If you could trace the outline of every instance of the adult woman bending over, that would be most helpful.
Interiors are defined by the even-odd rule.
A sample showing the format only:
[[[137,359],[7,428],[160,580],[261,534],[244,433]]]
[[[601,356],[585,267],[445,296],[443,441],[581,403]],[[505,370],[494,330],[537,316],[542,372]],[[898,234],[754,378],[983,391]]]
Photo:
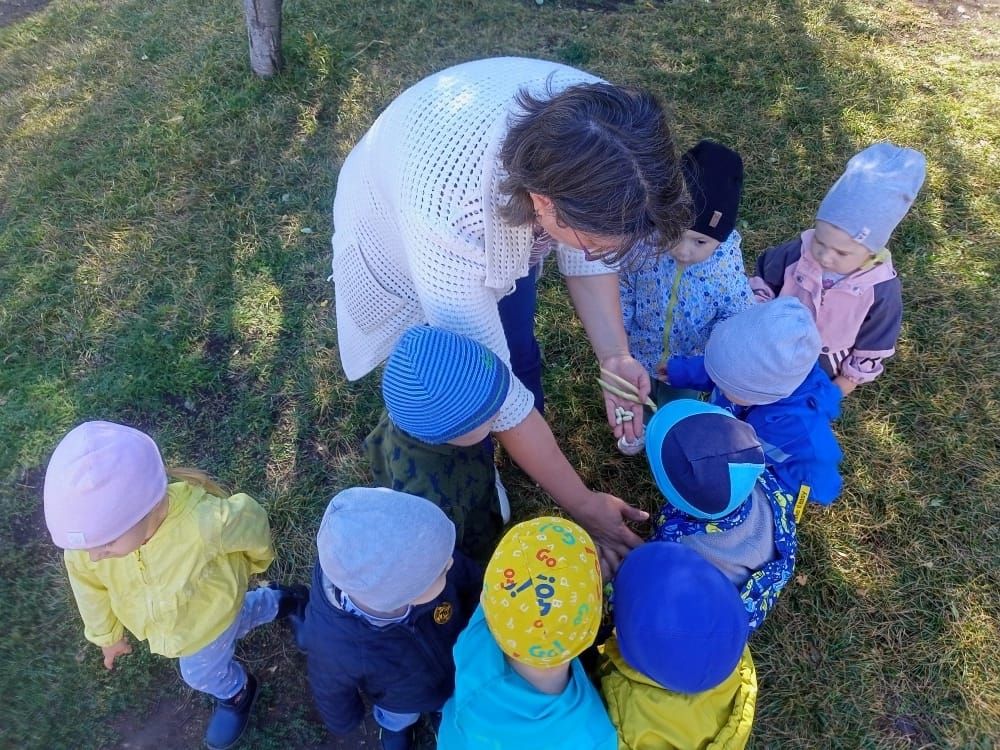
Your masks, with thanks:
[[[402,332],[424,322],[466,335],[486,345],[511,367],[514,378],[507,398],[493,420],[493,430],[510,457],[596,538],[611,569],[639,539],[624,523],[646,517],[614,495],[590,490],[567,461],[544,418],[540,355],[534,334],[535,286],[543,258],[552,250],[600,365],[634,384],[643,398],[649,391],[648,374],[629,354],[619,306],[617,264],[638,262],[675,242],[690,223],[690,209],[666,116],[652,94],[610,85],[589,74],[557,63],[519,58],[497,58],[461,64],[428,77],[402,93],[384,111],[346,159],[340,172],[334,204],[333,269],[339,349],[348,379],[359,379],[383,362]],[[615,426],[615,407],[642,408],[606,393],[606,410],[616,436],[642,434],[642,420]]]

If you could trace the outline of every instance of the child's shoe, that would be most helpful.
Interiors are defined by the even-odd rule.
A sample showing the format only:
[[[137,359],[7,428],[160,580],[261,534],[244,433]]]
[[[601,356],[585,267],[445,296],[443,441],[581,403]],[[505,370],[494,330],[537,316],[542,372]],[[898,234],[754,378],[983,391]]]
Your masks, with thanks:
[[[511,516],[511,510],[507,491],[500,478],[499,471],[495,468],[495,488],[497,493],[502,520],[504,525],[509,523]]]
[[[395,731],[380,727],[380,732],[379,737],[382,750],[412,750],[414,743],[413,732],[414,734],[414,725],[399,731]]]
[[[258,682],[252,674],[247,673],[247,680],[242,690],[235,697],[225,700],[216,700],[216,707],[209,721],[204,740],[209,750],[227,750],[238,742],[246,727],[250,714],[258,693]]]

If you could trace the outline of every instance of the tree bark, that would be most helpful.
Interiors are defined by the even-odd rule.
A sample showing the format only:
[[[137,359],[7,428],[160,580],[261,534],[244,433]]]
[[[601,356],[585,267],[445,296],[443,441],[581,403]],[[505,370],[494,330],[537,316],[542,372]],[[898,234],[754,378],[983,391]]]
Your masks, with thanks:
[[[256,76],[268,78],[280,71],[283,63],[281,51],[281,22],[282,0],[243,0],[249,43],[251,67]]]

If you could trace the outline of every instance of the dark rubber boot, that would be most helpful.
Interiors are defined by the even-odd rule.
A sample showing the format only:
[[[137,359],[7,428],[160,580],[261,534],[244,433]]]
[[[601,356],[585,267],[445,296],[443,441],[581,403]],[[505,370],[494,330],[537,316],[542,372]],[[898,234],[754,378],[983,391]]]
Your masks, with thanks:
[[[247,725],[249,717],[258,693],[258,683],[255,677],[248,673],[246,685],[236,696],[227,700],[216,700],[216,707],[209,721],[204,740],[208,750],[227,750],[236,744],[242,735]]]

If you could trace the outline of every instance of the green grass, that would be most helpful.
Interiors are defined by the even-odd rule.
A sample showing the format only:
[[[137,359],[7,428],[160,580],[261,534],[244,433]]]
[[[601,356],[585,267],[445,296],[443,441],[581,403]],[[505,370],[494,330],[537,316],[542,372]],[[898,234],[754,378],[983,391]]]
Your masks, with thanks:
[[[359,443],[380,409],[375,378],[348,385],[340,370],[328,298],[330,209],[338,164],[384,105],[405,86],[442,67],[471,58],[513,53],[563,60],[618,81],[651,87],[673,106],[681,146],[712,136],[741,150],[748,170],[741,224],[748,257],[806,227],[822,195],[852,153],[875,139],[892,139],[926,151],[930,174],[917,205],[893,238],[894,257],[904,279],[906,318],[900,349],[885,378],[853,395],[838,429],[846,452],[844,497],[829,511],[810,510],[802,527],[799,575],[753,644],[761,684],[754,748],[989,748],[1000,742],[1000,509],[1000,395],[995,330],[1000,278],[1000,74],[1000,24],[987,15],[962,22],[906,0],[742,0],[616,3],[495,0],[291,1],[285,5],[285,74],[266,83],[250,76],[239,3],[210,0],[58,0],[0,32],[0,595],[4,607],[0,643],[0,747],[41,748],[114,746],[165,699],[203,720],[207,705],[183,686],[169,662],[140,649],[111,675],[84,639],[58,555],[47,539],[40,511],[41,480],[48,453],[65,430],[90,417],[128,422],[153,432],[169,462],[198,466],[266,502],[280,552],[271,577],[302,580],[311,565],[315,529],[329,495],[366,479]],[[657,495],[641,464],[616,455],[602,422],[593,361],[560,280],[550,275],[543,284],[539,329],[546,355],[550,419],[561,444],[587,481],[650,509]],[[247,747],[316,746],[324,741],[287,640],[280,633],[255,635],[243,650],[269,686]],[[518,513],[535,513],[546,501],[522,476],[506,471]],[[195,733],[164,737],[161,747],[198,739]]]

